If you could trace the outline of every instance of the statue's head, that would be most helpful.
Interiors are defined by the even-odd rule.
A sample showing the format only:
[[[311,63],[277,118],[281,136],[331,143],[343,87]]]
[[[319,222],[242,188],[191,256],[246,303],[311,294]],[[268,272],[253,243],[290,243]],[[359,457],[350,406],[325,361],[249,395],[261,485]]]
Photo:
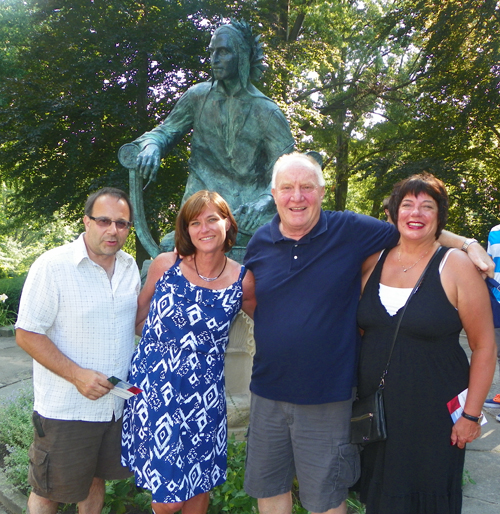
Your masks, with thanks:
[[[229,79],[239,76],[241,84],[245,87],[250,80],[257,80],[261,77],[264,67],[262,62],[263,56],[262,47],[259,42],[260,36],[253,36],[251,27],[245,21],[239,22],[232,20],[230,24],[223,25],[215,31],[211,40],[209,48],[211,55],[211,62],[214,79],[221,80]]]

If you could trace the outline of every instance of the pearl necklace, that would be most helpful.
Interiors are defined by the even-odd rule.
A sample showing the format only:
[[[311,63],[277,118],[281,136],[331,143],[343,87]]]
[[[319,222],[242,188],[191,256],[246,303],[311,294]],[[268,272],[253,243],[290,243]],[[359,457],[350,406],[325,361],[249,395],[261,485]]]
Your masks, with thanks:
[[[215,277],[209,278],[211,277],[206,277],[200,274],[197,267],[196,262],[196,255],[194,255],[194,262],[196,271],[199,277],[203,280],[207,282],[212,282],[218,279],[223,273],[226,267],[227,261],[227,256],[225,256],[225,261],[222,269],[220,273]]]
[[[406,272],[410,270],[424,258],[429,252],[432,247],[431,247],[412,265],[408,267],[404,268],[406,267],[401,263],[400,252],[400,250],[397,251],[398,260],[400,264],[403,269],[403,272]]]

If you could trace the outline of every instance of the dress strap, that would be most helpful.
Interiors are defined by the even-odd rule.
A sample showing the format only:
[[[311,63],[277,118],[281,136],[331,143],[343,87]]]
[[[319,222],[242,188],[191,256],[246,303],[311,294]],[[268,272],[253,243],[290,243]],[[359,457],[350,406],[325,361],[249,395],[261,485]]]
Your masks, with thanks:
[[[446,252],[441,261],[439,265],[439,273],[440,275],[446,263],[448,258],[452,251],[459,250],[456,248],[449,248]]]

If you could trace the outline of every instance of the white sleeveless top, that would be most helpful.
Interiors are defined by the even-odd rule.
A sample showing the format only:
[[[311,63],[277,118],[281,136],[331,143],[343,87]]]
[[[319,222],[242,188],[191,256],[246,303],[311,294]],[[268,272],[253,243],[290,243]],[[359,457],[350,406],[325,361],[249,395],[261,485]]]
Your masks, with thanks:
[[[400,288],[387,286],[379,282],[379,296],[382,304],[390,315],[393,316],[404,306],[410,295],[413,289],[414,288]],[[445,264],[450,253],[457,248],[452,248],[447,251],[440,264],[439,269],[440,274]]]

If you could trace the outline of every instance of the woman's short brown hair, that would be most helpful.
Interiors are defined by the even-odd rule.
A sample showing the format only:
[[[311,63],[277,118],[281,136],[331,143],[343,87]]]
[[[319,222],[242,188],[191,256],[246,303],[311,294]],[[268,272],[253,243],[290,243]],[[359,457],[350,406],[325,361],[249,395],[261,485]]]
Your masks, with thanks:
[[[398,213],[401,202],[408,195],[413,195],[416,197],[422,193],[426,193],[436,201],[438,208],[438,223],[435,237],[438,238],[445,226],[448,218],[449,201],[447,192],[443,182],[430,173],[424,172],[425,173],[413,175],[408,178],[401,181],[394,185],[392,193],[389,200],[389,213],[396,226],[398,222]]]
[[[224,245],[224,252],[228,252],[232,248],[235,243],[238,229],[236,221],[233,216],[227,203],[218,193],[206,190],[202,190],[193,194],[184,204],[181,208],[176,219],[175,240],[175,246],[179,255],[185,256],[192,255],[197,251],[192,242],[188,231],[189,223],[199,215],[205,208],[209,204],[213,204],[217,209],[222,218],[229,219],[231,224],[229,229],[226,234],[226,239]]]

